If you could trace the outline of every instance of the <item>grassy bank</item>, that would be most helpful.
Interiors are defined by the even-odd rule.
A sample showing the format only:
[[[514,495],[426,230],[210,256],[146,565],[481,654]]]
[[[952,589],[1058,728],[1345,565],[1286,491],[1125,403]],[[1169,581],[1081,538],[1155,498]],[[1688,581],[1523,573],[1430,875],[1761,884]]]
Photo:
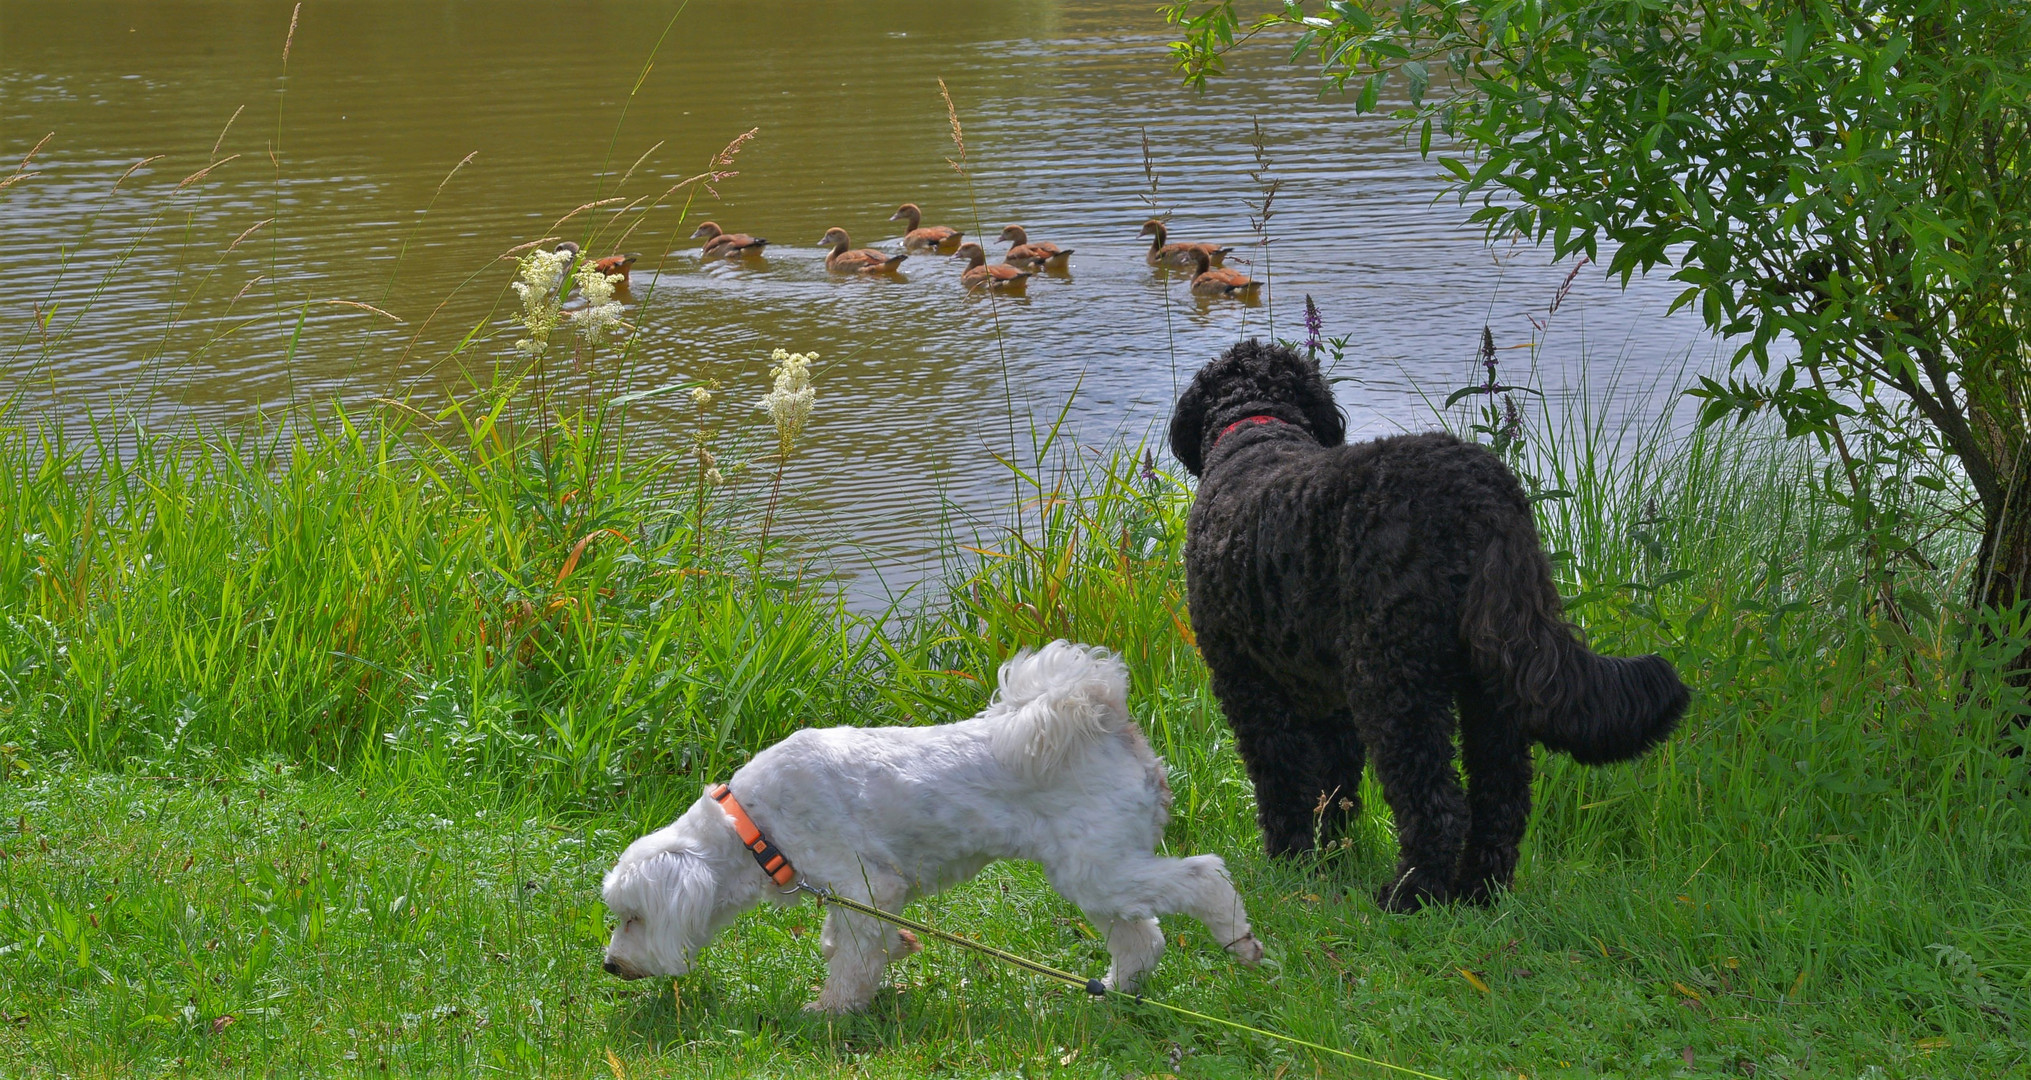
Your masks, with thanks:
[[[897,660],[829,595],[755,571],[753,524],[739,490],[707,481],[684,460],[626,455],[625,414],[611,408],[559,418],[537,393],[512,384],[429,418],[403,406],[307,418],[279,435],[151,436],[104,425],[81,439],[10,425],[0,440],[0,672],[9,698],[0,738],[75,765],[188,772],[187,764],[273,753],[310,765],[441,780],[506,777],[561,804],[625,788],[636,777],[718,773],[810,716],[900,718],[922,698],[916,670]]]
[[[1249,788],[1209,695],[1184,616],[1179,558],[1189,491],[1135,454],[1028,483],[1021,531],[981,539],[936,605],[867,620],[757,551],[767,478],[712,485],[694,459],[630,454],[624,408],[557,414],[513,387],[428,418],[401,407],[300,421],[287,436],[145,436],[110,427],[66,440],[19,422],[0,433],[0,769],[0,1073],[15,1075],[525,1074],[571,1076],[1385,1076],[1257,1039],[1104,1006],[936,946],[899,966],[872,1014],[828,1023],[797,1010],[821,975],[811,908],[745,916],[685,980],[623,985],[599,973],[599,876],[628,838],[661,822],[753,751],[806,724],[940,721],[979,707],[995,662],[1017,647],[1065,635],[1123,651],[1138,718],[1170,765],[1177,803],[1170,848],[1227,854],[1274,962],[1243,971],[1181,918],[1151,992],[1166,1000],[1446,1076],[1993,1076],[2031,1071],[2031,835],[2024,758],[2009,758],[1996,646],[1953,616],[1966,538],[1948,520],[1883,593],[1870,549],[1807,457],[1749,433],[1719,438],[1643,434],[1630,454],[1580,415],[1537,421],[1519,464],[1548,495],[1539,512],[1577,615],[1604,651],[1663,651],[1698,692],[1684,732],[1642,763],[1597,770],[1546,757],[1515,893],[1493,908],[1383,917],[1367,898],[1392,865],[1388,814],[1374,791],[1351,843],[1306,866],[1273,865],[1257,855]],[[1001,866],[913,913],[1074,971],[1100,971],[1105,950],[1029,866]]]

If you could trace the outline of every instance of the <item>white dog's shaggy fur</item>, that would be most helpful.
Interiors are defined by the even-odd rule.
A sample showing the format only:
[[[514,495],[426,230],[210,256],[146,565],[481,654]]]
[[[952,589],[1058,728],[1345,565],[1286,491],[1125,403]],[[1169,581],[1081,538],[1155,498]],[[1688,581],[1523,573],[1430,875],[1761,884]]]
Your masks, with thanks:
[[[971,878],[995,858],[1020,858],[1042,863],[1055,890],[1079,906],[1108,939],[1110,988],[1132,989],[1164,951],[1156,915],[1181,911],[1197,919],[1242,962],[1257,963],[1263,954],[1218,855],[1165,859],[1154,854],[1171,804],[1163,767],[1126,711],[1126,669],[1108,652],[1061,641],[1003,664],[997,699],[973,719],[944,726],[806,729],[761,752],[729,781],[734,796],[805,881],[889,910]],[[624,978],[685,974],[699,949],[739,913],[765,900],[792,905],[802,897],[780,891],[741,843],[727,810],[703,796],[675,822],[633,842],[604,880],[604,898],[618,922],[606,952],[605,969]],[[887,961],[916,950],[916,939],[872,918],[835,908],[827,911],[820,943],[829,975],[812,1009],[838,1013],[863,1008],[874,997]]]

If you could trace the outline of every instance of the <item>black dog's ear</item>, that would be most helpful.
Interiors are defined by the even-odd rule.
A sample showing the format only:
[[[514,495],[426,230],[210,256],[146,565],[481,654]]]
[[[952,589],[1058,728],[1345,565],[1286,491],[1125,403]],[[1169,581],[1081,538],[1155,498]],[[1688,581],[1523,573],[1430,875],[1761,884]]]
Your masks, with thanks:
[[[1176,404],[1169,428],[1170,451],[1186,468],[1193,477],[1199,477],[1202,469],[1201,446],[1207,403],[1207,395],[1202,384],[1202,379],[1196,375]]]
[[[1323,446],[1331,447],[1341,445],[1345,438],[1345,417],[1334,397],[1330,386],[1324,377],[1316,357],[1305,360],[1307,375],[1298,405],[1316,440]]]

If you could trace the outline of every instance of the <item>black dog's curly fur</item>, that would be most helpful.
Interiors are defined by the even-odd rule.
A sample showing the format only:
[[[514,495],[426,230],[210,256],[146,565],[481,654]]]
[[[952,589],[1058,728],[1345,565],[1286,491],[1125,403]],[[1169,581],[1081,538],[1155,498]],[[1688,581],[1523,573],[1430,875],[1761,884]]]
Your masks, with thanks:
[[[1253,781],[1265,844],[1272,856],[1306,851],[1352,816],[1364,758],[1371,759],[1399,831],[1400,863],[1379,900],[1392,911],[1455,898],[1484,902],[1510,883],[1529,810],[1532,739],[1589,764],[1632,758],[1670,734],[1689,696],[1672,666],[1661,657],[1609,658],[1590,652],[1564,617],[1527,499],[1514,475],[1492,452],[1439,432],[1343,445],[1344,423],[1316,363],[1285,347],[1248,341],[1203,367],[1180,399],[1170,426],[1171,450],[1202,483],[1190,515],[1186,553],[1191,617],[1214,687]],[[1464,794],[1452,759],[1455,704],[1468,786]]]

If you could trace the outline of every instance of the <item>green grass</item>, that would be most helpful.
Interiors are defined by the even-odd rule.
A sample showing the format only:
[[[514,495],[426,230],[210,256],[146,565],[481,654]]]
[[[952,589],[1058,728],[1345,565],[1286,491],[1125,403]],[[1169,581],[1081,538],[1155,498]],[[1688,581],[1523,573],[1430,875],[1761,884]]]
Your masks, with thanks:
[[[305,1074],[456,1073],[491,1067],[548,1075],[603,1075],[612,1048],[633,1075],[810,1075],[844,1068],[860,1075],[1120,1075],[1164,1070],[1175,1046],[1185,1076],[1255,1075],[1287,1062],[1310,1075],[1309,1056],[1107,1005],[936,947],[902,965],[872,1015],[828,1023],[798,1010],[822,974],[809,908],[744,918],[691,978],[623,986],[596,971],[605,925],[592,883],[633,826],[629,813],[561,821],[517,800],[379,786],[364,801],[347,781],[255,767],[214,785],[104,776],[55,782],[16,803],[31,831],[9,837],[9,913],[45,938],[10,960],[10,1069],[54,1075],[165,1071]],[[2017,1051],[1968,1007],[1898,1021],[1895,1001],[1853,995],[1851,976],[1819,971],[1796,987],[1791,955],[1736,924],[1738,904],[1645,902],[1662,877],[1645,867],[1527,861],[1524,892],[1500,909],[1385,919],[1361,898],[1384,862],[1378,850],[1324,874],[1270,867],[1246,851],[1246,829],[1231,815],[1220,823],[1276,964],[1259,971],[1237,969],[1189,923],[1151,990],[1165,999],[1450,1075],[1677,1075],[1688,1045],[1705,1070],[1747,1059],[1778,1075],[1848,1075],[1861,1063],[1948,1075],[2003,1074]],[[1002,867],[918,913],[1076,970],[1100,970],[1105,953],[1029,867]],[[1710,938],[1741,966],[1686,957],[1683,942]],[[1326,1064],[1327,1075],[1371,1075]]]
[[[1900,627],[1864,582],[1867,550],[1805,453],[1747,432],[1685,438],[1644,431],[1628,451],[1588,416],[1542,416],[1517,464],[1548,492],[1539,514],[1578,616],[1603,650],[1665,652],[1697,690],[1684,731],[1639,764],[1597,770],[1545,757],[1515,893],[1495,907],[1384,917],[1368,898],[1392,865],[1390,826],[1376,791],[1355,831],[1313,864],[1271,865],[1258,854],[1249,791],[1188,636],[1179,561],[1189,490],[1128,454],[1065,474],[1023,473],[1024,528],[983,541],[938,605],[870,620],[754,557],[754,504],[707,492],[684,462],[628,454],[625,410],[556,413],[509,387],[433,421],[397,408],[297,425],[291,439],[93,436],[79,443],[16,425],[0,442],[0,1075],[1117,1076],[1387,1075],[1265,1041],[1083,997],[937,945],[899,966],[870,1015],[829,1022],[800,1012],[821,974],[810,907],[745,916],[685,979],[622,985],[597,970],[606,929],[596,887],[615,853],[760,747],[805,724],[941,721],[977,708],[994,664],[1014,648],[1063,635],[1120,648],[1131,667],[1136,715],[1170,765],[1177,802],[1170,849],[1226,854],[1273,962],[1240,969],[1182,918],[1151,991],[1167,1001],[1446,1076],[2031,1076],[2031,802],[1996,667],[2007,653],[1954,615],[1966,535],[1947,527],[1928,546],[1935,569],[1899,573]],[[1077,972],[1102,971],[1105,950],[1030,866],[1001,865],[912,914]]]
[[[296,424],[286,438],[223,434],[151,436],[100,426],[79,439],[16,425],[0,432],[0,738],[82,765],[161,762],[160,772],[257,753],[442,780],[509,774],[559,800],[615,791],[638,777],[723,771],[811,714],[899,716],[926,700],[881,652],[887,643],[816,588],[756,577],[746,551],[713,535],[720,525],[752,534],[738,504],[698,490],[692,473],[661,457],[621,459],[626,417],[617,409],[558,418],[539,394],[513,383],[432,420],[402,406]]]

